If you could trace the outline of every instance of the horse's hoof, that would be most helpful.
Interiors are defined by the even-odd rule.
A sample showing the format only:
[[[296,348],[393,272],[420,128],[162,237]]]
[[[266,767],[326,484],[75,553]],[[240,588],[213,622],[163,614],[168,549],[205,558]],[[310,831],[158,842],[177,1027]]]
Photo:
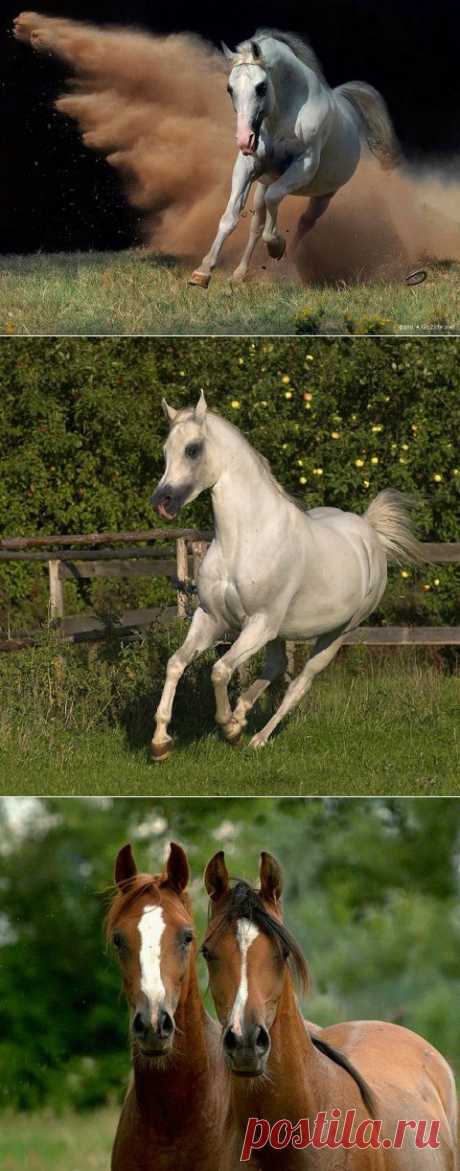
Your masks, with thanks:
[[[207,288],[209,285],[211,279],[211,275],[196,270],[189,279],[188,284],[192,286],[197,286],[203,288]]]
[[[155,762],[160,763],[167,759],[171,752],[172,745],[172,741],[169,737],[168,740],[159,743],[151,742],[151,754],[152,758]]]
[[[279,260],[283,257],[286,250],[286,241],[282,236],[267,242],[267,249],[270,256],[273,259]]]
[[[257,750],[262,748],[266,746],[267,741],[260,732],[259,734],[253,736],[249,743],[249,748]]]
[[[243,734],[243,726],[236,720],[232,719],[228,724],[222,726],[222,730],[227,743],[236,747],[241,743]]]
[[[240,272],[237,270],[235,270],[230,279],[230,285],[241,285],[246,280],[247,272]]]

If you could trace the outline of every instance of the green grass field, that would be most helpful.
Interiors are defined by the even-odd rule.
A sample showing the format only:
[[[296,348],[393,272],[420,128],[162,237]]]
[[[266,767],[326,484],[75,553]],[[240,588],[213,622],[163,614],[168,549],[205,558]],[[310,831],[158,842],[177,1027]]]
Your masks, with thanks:
[[[296,332],[296,317],[304,312],[317,321],[318,332],[391,333],[402,334],[443,333],[460,329],[460,265],[451,263],[428,266],[428,279],[420,286],[409,288],[402,281],[322,287],[303,287],[270,261],[265,279],[256,278],[243,286],[232,287],[225,271],[216,273],[207,292],[186,285],[192,266],[154,257],[140,250],[114,254],[85,253],[4,257],[0,260],[0,335],[75,334],[291,334]]]
[[[51,1113],[24,1114],[2,1113],[0,1117],[0,1165],[3,1171],[109,1171],[110,1153],[118,1114],[109,1108],[90,1113],[79,1114],[66,1112],[58,1118]]]
[[[382,658],[360,650],[347,653],[318,680],[302,708],[285,723],[267,747],[257,752],[248,748],[250,734],[268,718],[270,707],[267,699],[251,714],[248,734],[242,747],[230,748],[213,727],[209,667],[198,668],[181,682],[172,728],[176,743],[172,755],[162,764],[151,763],[148,750],[154,700],[160,680],[133,679],[129,700],[114,706],[113,693],[123,691],[123,671],[133,674],[133,658],[110,676],[98,677],[96,663],[86,665],[86,677],[58,685],[63,695],[57,700],[52,693],[61,670],[59,659],[51,662],[49,675],[37,672],[31,660],[30,681],[26,678],[27,658],[21,664],[9,681],[8,664],[3,673],[3,708],[0,724],[0,764],[1,792],[11,794],[287,794],[409,794],[430,795],[460,792],[460,675],[409,651],[397,651]]]

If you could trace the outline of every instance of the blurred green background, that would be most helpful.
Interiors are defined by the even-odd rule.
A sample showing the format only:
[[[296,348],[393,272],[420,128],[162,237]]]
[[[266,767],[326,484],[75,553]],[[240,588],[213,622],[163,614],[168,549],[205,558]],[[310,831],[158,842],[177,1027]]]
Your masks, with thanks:
[[[320,1025],[346,1018],[377,1017],[401,1023],[424,1034],[457,1068],[460,1062],[459,883],[460,799],[162,799],[5,799],[1,800],[0,893],[0,1092],[3,1111],[86,1111],[121,1101],[129,1069],[126,1010],[116,967],[105,947],[101,927],[117,849],[131,839],[140,868],[159,870],[171,837],[181,842],[188,851],[193,878],[192,893],[201,938],[205,922],[206,898],[201,881],[204,865],[215,849],[225,848],[231,874],[257,881],[259,850],[268,849],[282,861],[285,871],[285,916],[312,966],[313,990],[304,1008]],[[205,991],[205,964],[200,960],[200,978]]]

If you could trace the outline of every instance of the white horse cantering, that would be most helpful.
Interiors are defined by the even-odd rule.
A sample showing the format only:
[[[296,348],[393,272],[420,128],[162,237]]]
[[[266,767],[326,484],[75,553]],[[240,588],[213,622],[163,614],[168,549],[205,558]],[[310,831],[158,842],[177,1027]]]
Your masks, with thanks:
[[[199,600],[185,643],[169,658],[164,688],[156,714],[156,728],[151,747],[155,760],[167,757],[171,742],[168,732],[176,686],[189,662],[220,641],[227,630],[239,632],[230,649],[213,665],[212,674],[216,703],[216,720],[230,744],[240,738],[249,710],[274,679],[286,670],[285,640],[317,640],[306,666],[289,686],[279,707],[263,729],[251,739],[251,747],[264,746],[274,729],[308,691],[316,675],[334,659],[346,632],[358,626],[375,609],[385,589],[388,561],[423,563],[422,547],[413,535],[404,496],[395,490],[384,490],[371,503],[364,517],[327,506],[306,511],[286,494],[274,478],[266,460],[256,452],[233,424],[208,409],[202,393],[196,407],[177,410],[162,402],[170,428],[165,448],[166,469],[151,500],[159,516],[171,520],[206,488],[211,490],[216,534],[200,567],[197,584]],[[267,651],[261,675],[240,697],[232,713],[227,685],[234,671],[264,647]]]
[[[237,117],[236,139],[239,151],[234,168],[230,198],[211,248],[189,280],[191,284],[207,287],[225,241],[236,227],[252,186],[256,182],[253,215],[248,245],[233,276],[233,280],[244,280],[257,240],[262,234],[271,258],[280,259],[285,252],[285,241],[277,227],[278,207],[286,195],[309,196],[311,201],[298,223],[295,247],[326,210],[332,197],[353,175],[358,165],[364,140],[385,168],[394,166],[399,156],[397,142],[385,103],[377,90],[363,82],[353,81],[332,89],[327,84],[316,56],[308,44],[296,35],[262,28],[251,39],[240,44],[235,54],[222,45],[231,67],[228,88]]]

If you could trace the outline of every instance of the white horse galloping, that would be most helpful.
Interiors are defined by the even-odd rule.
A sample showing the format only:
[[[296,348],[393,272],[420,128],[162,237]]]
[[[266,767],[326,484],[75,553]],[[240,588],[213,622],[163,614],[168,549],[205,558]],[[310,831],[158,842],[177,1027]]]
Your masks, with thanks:
[[[296,35],[268,29],[257,30],[253,38],[240,44],[235,54],[222,45],[231,67],[228,88],[237,117],[236,139],[239,152],[234,168],[230,198],[211,248],[189,280],[191,284],[207,287],[225,241],[236,227],[247,200],[252,184],[256,182],[253,215],[248,245],[233,276],[233,280],[244,280],[257,240],[262,234],[271,258],[280,259],[285,252],[285,241],[277,227],[278,207],[286,195],[309,196],[311,201],[298,223],[295,247],[326,210],[332,197],[352,176],[358,165],[364,140],[385,168],[394,166],[399,156],[399,149],[385,103],[376,89],[362,82],[353,81],[331,89],[324,78],[318,60],[309,45]]]
[[[164,688],[156,714],[156,728],[151,747],[155,760],[166,758],[172,742],[168,732],[176,686],[187,665],[200,654],[220,641],[227,630],[239,632],[230,649],[214,663],[212,674],[216,703],[216,719],[229,743],[237,742],[246,724],[247,713],[273,680],[286,670],[285,640],[317,640],[306,666],[289,686],[279,708],[266,725],[251,741],[251,747],[262,747],[282,719],[304,697],[316,675],[334,659],[346,632],[358,626],[375,609],[385,589],[388,561],[423,563],[423,549],[412,532],[404,495],[392,490],[382,491],[371,503],[364,517],[327,506],[305,511],[276,482],[265,459],[253,449],[238,429],[224,418],[208,411],[203,393],[196,407],[177,410],[162,402],[170,428],[165,450],[166,468],[151,500],[159,516],[172,521],[183,506],[210,488],[216,533],[200,568],[197,585],[199,600],[185,643],[169,658]],[[267,648],[262,673],[240,697],[232,713],[227,686],[234,671],[263,648]]]

